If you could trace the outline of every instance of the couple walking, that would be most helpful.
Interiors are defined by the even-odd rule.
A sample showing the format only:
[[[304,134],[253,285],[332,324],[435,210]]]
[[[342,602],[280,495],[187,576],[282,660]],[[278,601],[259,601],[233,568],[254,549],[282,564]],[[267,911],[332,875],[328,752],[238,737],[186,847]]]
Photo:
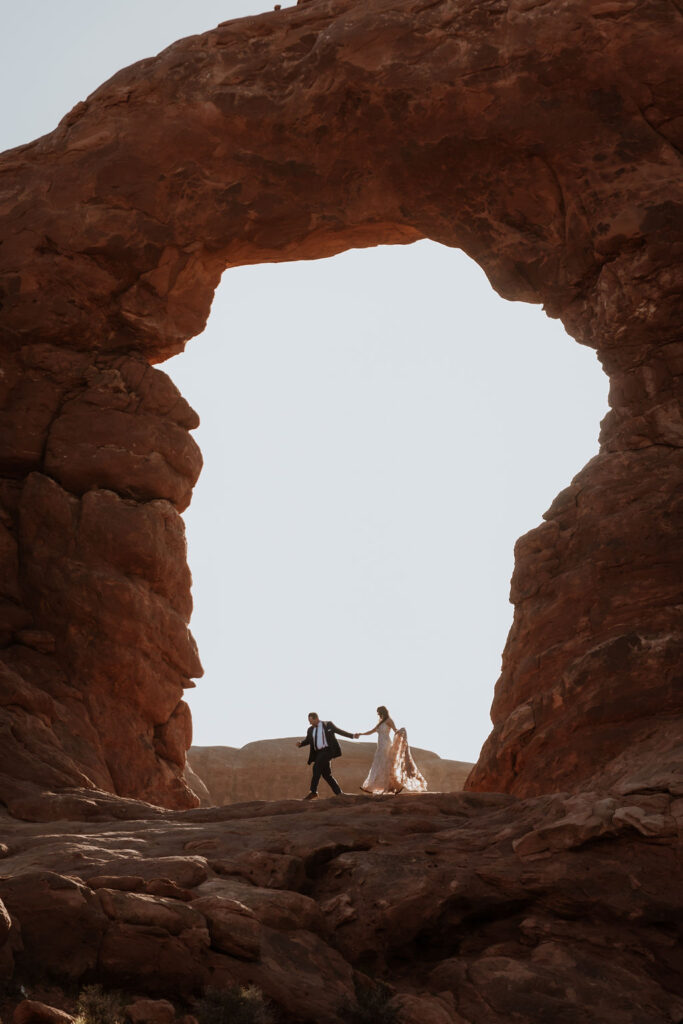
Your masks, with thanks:
[[[318,798],[317,788],[321,777],[325,780],[336,795],[342,795],[341,789],[331,772],[330,760],[341,756],[341,749],[336,738],[337,734],[354,739],[377,732],[378,736],[377,749],[368,775],[360,789],[374,795],[389,793],[395,794],[404,789],[415,792],[424,792],[427,788],[426,781],[417,768],[409,748],[405,728],[397,729],[386,707],[380,705],[377,709],[379,720],[373,728],[363,733],[351,733],[339,728],[332,721],[321,721],[316,712],[308,715],[309,726],[305,739],[296,742],[298,747],[310,746],[308,763],[313,766],[310,791],[304,799],[308,800]],[[393,730],[393,741],[390,734]]]

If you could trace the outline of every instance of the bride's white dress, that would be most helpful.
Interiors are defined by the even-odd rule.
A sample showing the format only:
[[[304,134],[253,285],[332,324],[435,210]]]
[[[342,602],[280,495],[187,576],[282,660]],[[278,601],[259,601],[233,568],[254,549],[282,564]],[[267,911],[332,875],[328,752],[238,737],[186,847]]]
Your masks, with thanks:
[[[407,740],[406,730],[402,728],[397,730],[392,741],[390,737],[390,726],[384,721],[378,727],[378,740],[377,749],[368,775],[362,787],[366,791],[377,795],[385,793],[395,793],[405,790],[415,792],[423,792],[427,790],[427,783],[414,762]]]

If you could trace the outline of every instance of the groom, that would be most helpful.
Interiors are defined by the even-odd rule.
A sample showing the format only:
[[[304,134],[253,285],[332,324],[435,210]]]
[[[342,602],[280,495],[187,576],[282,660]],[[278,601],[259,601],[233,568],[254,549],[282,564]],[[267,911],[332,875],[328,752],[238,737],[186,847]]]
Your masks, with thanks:
[[[321,777],[326,781],[336,795],[342,795],[341,788],[331,773],[330,763],[332,759],[342,756],[340,747],[335,734],[339,734],[349,738],[358,739],[359,733],[353,734],[340,729],[331,721],[321,721],[317,713],[310,713],[308,717],[309,725],[305,739],[297,742],[297,747],[310,746],[308,764],[313,764],[310,792],[302,799],[309,800],[318,798],[317,788]]]

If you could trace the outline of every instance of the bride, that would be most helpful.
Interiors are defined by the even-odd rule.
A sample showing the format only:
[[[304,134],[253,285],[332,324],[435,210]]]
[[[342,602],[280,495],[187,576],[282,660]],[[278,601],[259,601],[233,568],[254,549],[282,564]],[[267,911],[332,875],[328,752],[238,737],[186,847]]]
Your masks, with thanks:
[[[365,792],[375,795],[391,793],[395,794],[405,790],[415,792],[423,792],[427,790],[427,783],[414,762],[407,740],[405,728],[397,729],[385,706],[378,706],[377,711],[379,720],[375,727],[359,735],[364,736],[377,732],[378,738],[377,749],[368,776],[360,788]],[[393,742],[390,737],[390,731],[394,732]]]

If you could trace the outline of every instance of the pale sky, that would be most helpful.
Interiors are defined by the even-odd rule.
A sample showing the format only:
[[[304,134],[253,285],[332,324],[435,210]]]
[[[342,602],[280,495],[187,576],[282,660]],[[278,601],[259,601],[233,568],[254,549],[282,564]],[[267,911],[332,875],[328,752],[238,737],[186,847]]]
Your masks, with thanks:
[[[195,608],[192,624],[206,672],[187,696],[193,711],[195,744],[239,746],[256,739],[303,734],[310,709],[353,732],[373,726],[377,704],[386,704],[413,744],[459,760],[475,760],[490,729],[489,708],[513,611],[508,599],[515,539],[538,524],[554,497],[596,452],[599,423],[607,408],[607,381],[592,351],[578,345],[537,307],[504,301],[494,293],[481,270],[461,252],[425,241],[406,247],[384,247],[343,253],[334,259],[232,269],[224,275],[207,328],[181,355],[162,365],[203,419],[196,436],[206,463],[186,519]],[[101,5],[87,0],[24,0],[23,5],[5,5],[0,50],[0,150],[50,132],[69,109],[122,67],[222,21],[272,8],[255,0],[123,0]]]

